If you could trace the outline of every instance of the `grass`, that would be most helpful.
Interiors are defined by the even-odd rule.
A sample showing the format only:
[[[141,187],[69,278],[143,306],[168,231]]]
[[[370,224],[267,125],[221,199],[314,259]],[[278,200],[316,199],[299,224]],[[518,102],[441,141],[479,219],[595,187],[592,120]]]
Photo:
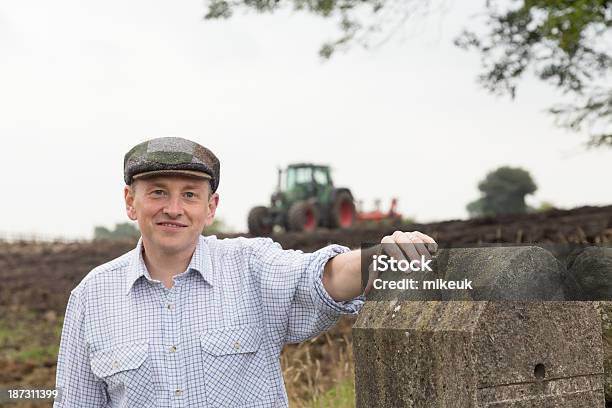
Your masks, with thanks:
[[[354,391],[353,381],[354,375],[354,366],[352,352],[351,329],[353,321],[345,317],[332,330],[315,338],[299,344],[286,346],[281,355],[281,364],[290,406],[294,408],[328,407],[354,407]]]
[[[0,321],[0,360],[37,365],[53,363],[57,357],[62,326],[62,318],[49,318],[44,315],[31,312],[24,313],[4,313]]]
[[[58,345],[49,345],[45,346],[33,346],[29,348],[22,350],[18,351],[15,355],[15,360],[19,362],[28,363],[39,364],[43,364],[57,359],[59,349]]]
[[[354,382],[350,380],[343,380],[334,387],[321,395],[315,398],[307,404],[307,408],[351,408],[355,406],[355,391]]]

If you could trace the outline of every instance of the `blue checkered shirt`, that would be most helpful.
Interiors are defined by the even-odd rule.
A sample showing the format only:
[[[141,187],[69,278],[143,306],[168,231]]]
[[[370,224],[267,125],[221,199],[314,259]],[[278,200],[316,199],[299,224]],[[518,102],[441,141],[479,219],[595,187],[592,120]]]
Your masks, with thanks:
[[[64,322],[57,368],[57,385],[60,395],[53,407],[287,407],[288,403],[280,365],[280,354],[284,344],[303,341],[330,328],[342,314],[356,314],[364,303],[362,296],[346,302],[335,302],[322,286],[321,276],[327,260],[349,249],[345,247],[332,245],[310,254],[292,250],[283,250],[280,245],[267,238],[241,238],[220,240],[213,236],[200,238],[187,270],[174,277],[174,286],[168,290],[161,282],[151,278],[142,257],[142,240],[132,251],[91,271],[71,293]]]

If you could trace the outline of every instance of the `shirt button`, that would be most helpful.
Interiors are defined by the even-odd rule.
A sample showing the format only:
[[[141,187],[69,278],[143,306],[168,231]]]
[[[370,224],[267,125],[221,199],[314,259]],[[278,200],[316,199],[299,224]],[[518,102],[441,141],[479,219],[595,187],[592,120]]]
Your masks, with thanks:
[[[182,390],[178,389],[176,389],[174,393],[176,397],[177,396],[181,396],[182,394]]]
[[[241,346],[240,342],[238,341],[237,340],[234,344],[234,349],[239,350]]]
[[[119,366],[119,362],[117,361],[113,361],[112,366],[113,369],[117,369]]]
[[[169,310],[173,310],[174,308],[174,304],[170,303],[168,304],[167,305],[167,309]]]
[[[173,347],[172,345],[169,349],[170,352],[175,352],[177,351],[177,347],[173,345]]]

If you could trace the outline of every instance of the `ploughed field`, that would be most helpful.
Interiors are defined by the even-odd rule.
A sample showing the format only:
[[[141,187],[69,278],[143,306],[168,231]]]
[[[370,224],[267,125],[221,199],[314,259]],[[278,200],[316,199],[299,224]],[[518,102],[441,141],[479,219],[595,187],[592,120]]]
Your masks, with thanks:
[[[54,384],[55,362],[63,316],[70,291],[92,268],[124,253],[134,247],[135,242],[95,241],[68,243],[17,242],[12,243],[0,242],[0,353],[0,388],[28,384],[32,386],[52,388]],[[394,224],[362,225],[350,230],[320,230],[312,234],[288,233],[271,236],[285,248],[313,251],[330,243],[339,243],[356,249],[363,243],[373,243],[396,230],[419,230],[435,238],[442,246],[481,243],[567,243],[599,243],[612,241],[612,206],[602,207],[584,207],[571,210],[558,210],[526,215],[511,215],[464,221],[449,221],[426,224]],[[288,392],[294,406],[312,406],[314,397],[322,395],[330,388],[352,382],[351,320],[346,319],[330,332],[300,345],[286,346],[282,358]],[[45,403],[19,406],[49,406]]]

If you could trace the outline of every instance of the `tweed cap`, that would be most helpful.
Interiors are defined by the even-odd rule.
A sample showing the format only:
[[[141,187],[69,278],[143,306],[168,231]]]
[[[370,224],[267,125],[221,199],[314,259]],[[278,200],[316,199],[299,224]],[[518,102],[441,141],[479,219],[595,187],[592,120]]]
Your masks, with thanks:
[[[208,149],[195,142],[186,139],[174,137],[164,137],[149,140],[135,146],[124,156],[124,180],[127,185],[131,185],[134,179],[141,177],[168,174],[180,174],[200,178],[209,179],[212,192],[216,191],[219,183],[220,163],[217,157]]]

